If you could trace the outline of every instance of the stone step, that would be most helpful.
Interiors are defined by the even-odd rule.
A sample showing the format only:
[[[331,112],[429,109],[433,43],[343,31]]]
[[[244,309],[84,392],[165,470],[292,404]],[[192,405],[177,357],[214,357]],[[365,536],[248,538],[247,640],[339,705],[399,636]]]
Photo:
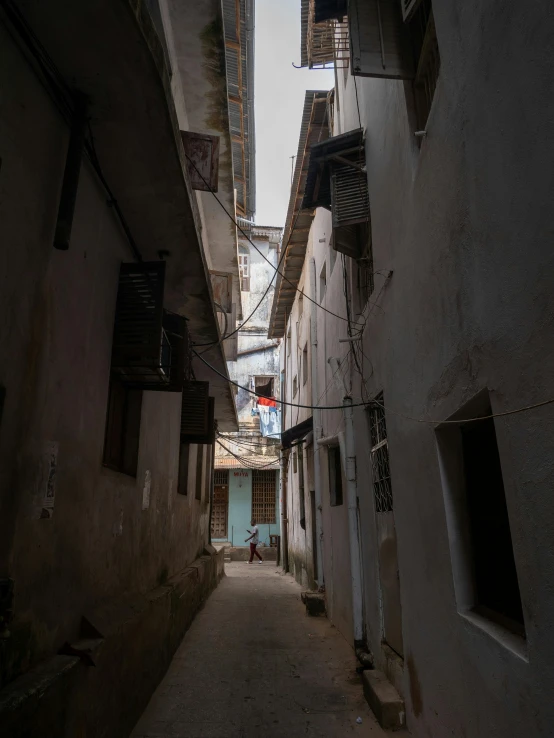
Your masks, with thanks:
[[[404,703],[396,689],[387,679],[384,673],[376,670],[365,670],[362,675],[364,696],[369,705],[382,728],[386,730],[398,730],[405,726],[405,708]]]

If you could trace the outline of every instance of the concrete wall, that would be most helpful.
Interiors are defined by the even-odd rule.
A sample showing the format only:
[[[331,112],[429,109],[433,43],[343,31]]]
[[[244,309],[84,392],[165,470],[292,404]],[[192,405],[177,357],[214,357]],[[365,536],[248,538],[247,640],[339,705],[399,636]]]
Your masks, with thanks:
[[[88,162],[84,161],[80,177],[70,251],[54,251],[52,241],[69,132],[44,89],[1,25],[2,87],[6,91],[0,125],[1,158],[0,237],[1,248],[0,331],[0,382],[7,390],[0,432],[0,574],[15,579],[14,621],[10,627],[12,637],[1,641],[1,680],[6,683],[42,659],[56,653],[64,641],[79,638],[82,616],[102,601],[130,593],[146,593],[184,569],[202,553],[208,536],[209,469],[204,467],[203,500],[177,494],[179,443],[180,394],[145,392],[142,407],[138,471],[136,478],[112,471],[102,465],[114,316],[120,262],[133,260],[128,243]],[[39,519],[38,512],[46,484],[44,475],[52,453],[56,456],[55,502],[52,519]],[[194,491],[195,447],[191,448],[190,483]]]
[[[252,516],[252,469],[229,469],[229,498],[228,531],[227,539],[232,545],[240,547],[245,545],[244,541],[250,534],[246,531],[251,527],[250,523]],[[260,543],[269,546],[270,542],[269,534],[280,534],[280,525],[278,503],[279,472],[275,472],[276,485],[275,490],[275,524],[259,524],[259,537]]]
[[[0,733],[11,738],[82,738],[122,738],[129,735],[148,703],[152,693],[164,675],[179,644],[197,612],[224,575],[223,551],[216,553],[210,546],[210,551],[193,562],[186,570],[145,595],[133,595],[120,602],[106,604],[87,614],[92,627],[97,628],[102,634],[76,644],[89,650],[95,666],[89,666],[73,655],[58,655],[32,670],[0,692]]]
[[[554,567],[552,544],[552,433],[554,414],[549,406],[495,420],[527,635],[525,642],[467,611],[456,593],[457,548],[455,526],[447,526],[448,492],[442,485],[436,426],[484,389],[489,389],[493,412],[500,413],[550,399],[552,392],[553,265],[551,207],[554,150],[548,128],[554,112],[550,58],[554,16],[546,2],[530,8],[514,2],[433,3],[442,66],[422,148],[414,137],[411,87],[403,82],[356,78],[361,122],[358,118],[354,80],[338,72],[337,134],[361,126],[365,129],[376,288],[363,314],[364,385],[350,364],[355,401],[384,392],[398,548],[405,662],[392,659],[383,643],[379,555],[372,488],[367,417],[363,408],[355,411],[360,528],[362,533],[366,630],[378,668],[385,669],[406,697],[408,726],[414,736],[458,736],[466,738],[543,737],[551,735],[554,643],[551,635],[554,606],[550,584]],[[337,611],[349,594],[337,598],[338,571],[347,579],[346,537],[336,534],[340,511],[324,509],[325,577],[331,615],[343,628],[349,614]],[[322,357],[344,355],[345,324],[320,310]],[[325,228],[319,212],[311,232],[318,272],[327,254],[319,241]],[[328,283],[326,305],[344,316],[345,296]],[[333,411],[324,413],[324,435],[340,428],[340,420]],[[329,381],[329,370],[322,361],[318,366],[321,387]],[[333,405],[339,396],[331,386],[325,398]],[[347,258],[347,272],[353,288],[352,264]],[[352,289],[353,311],[358,298]]]

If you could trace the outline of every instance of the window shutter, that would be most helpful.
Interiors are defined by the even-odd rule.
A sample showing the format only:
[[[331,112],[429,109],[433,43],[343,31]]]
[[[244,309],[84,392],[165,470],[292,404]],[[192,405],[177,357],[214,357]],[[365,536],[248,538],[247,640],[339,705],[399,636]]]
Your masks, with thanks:
[[[413,79],[415,74],[411,41],[408,27],[403,23],[402,10],[397,0],[349,0],[348,14],[351,49],[351,67],[353,75],[398,79]],[[411,0],[401,0],[404,6],[410,4]]]
[[[169,382],[159,388],[162,390],[172,392],[178,392],[182,391],[185,375],[188,376],[189,370],[185,365],[189,360],[189,338],[186,318],[177,314],[164,310],[163,327],[169,348],[168,359],[162,358],[162,364],[169,367]]]
[[[367,174],[347,164],[334,164],[332,169],[331,182],[331,194],[333,227],[338,228],[367,222],[369,215],[369,203]]]
[[[214,420],[214,399],[209,397],[209,382],[193,381],[187,381],[183,382],[182,399],[181,428],[181,443],[208,444],[213,443],[215,439]]]
[[[116,309],[112,353],[112,372],[128,386],[150,390],[161,389],[170,382],[171,347],[163,329],[163,305],[165,270],[165,261],[155,262],[125,263],[121,264]]]

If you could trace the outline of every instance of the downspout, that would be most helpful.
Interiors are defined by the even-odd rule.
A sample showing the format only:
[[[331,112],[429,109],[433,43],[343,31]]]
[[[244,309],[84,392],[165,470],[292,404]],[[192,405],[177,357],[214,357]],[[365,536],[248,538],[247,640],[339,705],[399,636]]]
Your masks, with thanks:
[[[352,398],[351,393],[346,384],[344,377],[342,377],[344,387],[343,410],[345,425],[345,467],[347,487],[348,516],[351,571],[351,581],[354,639],[355,648],[363,646],[363,620],[362,587],[360,546],[358,518],[356,463]],[[331,357],[329,363],[335,376],[340,376],[338,359]]]
[[[286,453],[281,447],[280,452],[281,518],[281,544],[282,568],[285,573],[289,571],[288,552],[288,521],[287,498],[288,450]],[[287,356],[287,344],[286,307],[285,310],[285,330],[283,346],[284,354],[284,369],[281,375],[281,391],[280,398],[286,401],[286,378]],[[281,405],[281,433],[283,433],[285,428],[285,419],[286,405]]]
[[[318,401],[317,352],[317,316],[313,304],[310,314],[311,369],[311,392],[313,411],[314,457],[314,476],[316,516],[316,547],[317,569],[316,575],[318,586],[323,587],[324,583],[322,541],[323,537],[322,516],[322,488],[321,471],[319,459],[319,450],[316,444],[317,440],[322,436],[321,411],[315,407]],[[310,292],[313,300],[316,295],[316,267],[315,260],[312,256],[310,260]]]
[[[215,440],[212,446],[212,453],[211,476],[210,487],[209,510],[209,525],[208,534],[209,536],[208,541],[211,546],[212,540],[212,532],[211,534],[212,526],[213,506],[215,483],[215,453],[216,445]],[[217,436],[217,425],[216,423],[215,434]]]

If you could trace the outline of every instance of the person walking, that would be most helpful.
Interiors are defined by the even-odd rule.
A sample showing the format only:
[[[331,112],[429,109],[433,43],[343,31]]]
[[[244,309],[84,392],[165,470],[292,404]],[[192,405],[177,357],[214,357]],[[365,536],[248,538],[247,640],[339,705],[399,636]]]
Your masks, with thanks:
[[[250,558],[248,562],[250,564],[252,564],[254,556],[257,556],[259,560],[258,564],[262,564],[263,560],[259,553],[258,553],[256,549],[259,542],[259,532],[258,527],[255,520],[253,519],[251,520],[252,531],[247,529],[247,532],[251,534],[249,538],[245,539],[245,543],[246,542],[250,541]]]

